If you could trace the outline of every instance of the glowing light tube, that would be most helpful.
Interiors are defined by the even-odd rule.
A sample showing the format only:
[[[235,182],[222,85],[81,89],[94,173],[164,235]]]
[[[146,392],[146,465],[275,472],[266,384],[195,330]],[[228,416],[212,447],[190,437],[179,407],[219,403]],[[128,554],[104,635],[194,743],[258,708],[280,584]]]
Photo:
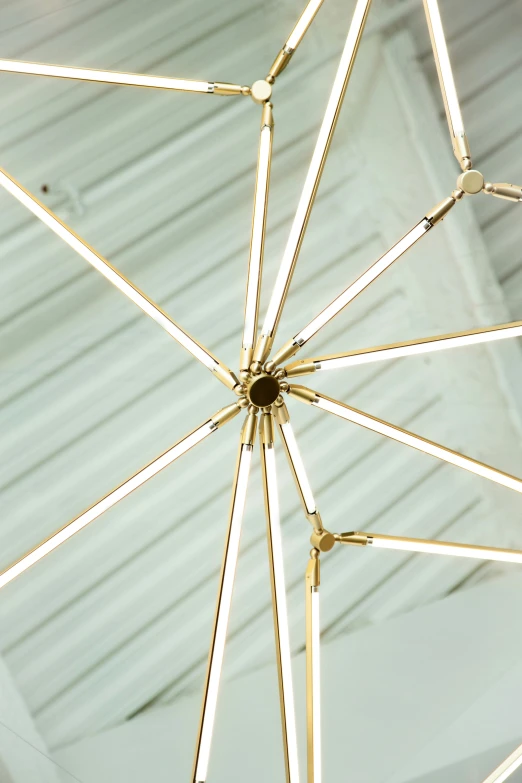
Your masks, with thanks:
[[[306,573],[306,665],[307,742],[308,783],[321,783],[322,779],[321,715],[320,660],[320,605],[319,582],[319,562],[315,559],[310,559]]]
[[[281,711],[287,779],[287,783],[299,783],[297,739],[289,632],[283,557],[277,485],[277,475],[273,443],[269,444],[263,443],[261,447],[261,458],[267,518],[267,532],[271,578],[275,636],[280,688]]]
[[[309,0],[309,1],[286,42],[284,49],[289,52],[293,52],[300,43],[314,19],[324,0]]]
[[[256,183],[250,249],[242,349],[240,360],[240,370],[249,370],[256,338],[260,296],[268,201],[273,132],[273,124],[263,124],[260,135]],[[268,115],[267,121],[271,122],[272,112],[268,105],[264,110]]]
[[[424,0],[424,5],[436,64],[450,132],[453,137],[463,137],[465,133],[463,120],[451,65],[438,4],[437,0]]]
[[[408,341],[340,354],[315,358],[307,361],[314,363],[316,371],[326,371],[385,360],[389,360],[416,355],[479,344],[522,336],[522,321],[483,328]]]
[[[217,376],[229,388],[233,388],[239,381],[208,350],[204,348],[177,324],[157,305],[135,286],[37,199],[4,171],[0,168],[0,185],[32,213],[132,301],[145,313],[160,325],[166,332]]]
[[[434,540],[426,540],[369,533],[347,533],[336,537],[342,543],[364,544],[376,548],[460,557],[522,564],[522,552],[514,550],[446,542]],[[366,539],[363,543],[361,539]]]
[[[225,546],[214,626],[210,650],[201,717],[194,765],[193,782],[198,783],[206,782],[217,704],[219,687],[223,662],[239,548],[243,516],[252,457],[252,445],[241,444],[233,489],[228,532]]]
[[[522,493],[522,480],[510,475],[414,434],[341,403],[316,392],[297,386],[290,386],[290,395],[302,401],[309,401],[312,405],[380,434],[475,474],[513,490]],[[308,400],[309,395],[316,395]]]
[[[39,63],[0,59],[0,71],[15,73],[86,81],[119,85],[203,93],[213,93],[213,83],[208,82],[140,74],[117,72],[96,69],[54,65]]]
[[[211,418],[156,459],[127,480],[72,521],[67,524],[23,557],[0,574],[0,588],[3,587],[66,541],[151,478],[173,462],[179,457],[216,430],[216,425]]]
[[[358,0],[347,38],[314,151],[280,267],[262,329],[262,335],[265,339],[263,352],[257,357],[257,350],[255,356],[260,362],[266,360],[280,318],[304,235],[341,108],[358,50],[370,6],[372,0]]]
[[[520,766],[522,763],[522,745],[520,745],[503,763],[486,778],[483,783],[502,783],[508,779]]]
[[[307,515],[313,515],[317,513],[317,508],[313,494],[302,458],[291,422],[288,421],[279,425],[281,434],[296,483],[299,492]]]
[[[433,227],[432,223],[425,218],[419,223],[354,282],[316,317],[300,332],[294,338],[294,343],[302,346],[364,290]]]

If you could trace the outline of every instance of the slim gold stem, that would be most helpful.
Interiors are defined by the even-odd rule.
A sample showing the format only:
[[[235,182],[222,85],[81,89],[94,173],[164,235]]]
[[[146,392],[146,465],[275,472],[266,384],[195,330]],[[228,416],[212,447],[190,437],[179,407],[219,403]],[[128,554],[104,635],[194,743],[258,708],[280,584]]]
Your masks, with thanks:
[[[305,387],[291,386],[289,392],[292,397],[313,405],[347,420],[399,442],[480,476],[518,492],[522,494],[522,480],[433,442],[374,417]]]
[[[274,125],[272,105],[268,102],[263,105],[259,145],[250,248],[242,348],[240,356],[240,371],[249,370],[252,359],[257,333],[259,306],[260,297],[268,202]]]
[[[211,640],[200,721],[198,732],[192,778],[194,783],[202,783],[206,781],[217,706],[219,688],[223,663],[236,569],[238,558],[242,524],[243,519],[255,432],[256,414],[249,414],[243,426],[233,484],[227,536],[225,543],[215,616]]]
[[[492,561],[507,562],[522,564],[522,551],[441,541],[411,538],[370,533],[350,532],[351,533],[334,534],[334,538],[338,543],[359,546],[370,546],[376,548],[432,554],[472,558]]]
[[[472,168],[472,163],[470,149],[465,130],[447,46],[439,8],[437,0],[424,0],[424,6],[443,99],[454,153],[463,171]]]
[[[225,95],[248,95],[248,88],[233,84],[216,82],[210,82],[142,74],[119,72],[105,70],[46,64],[40,63],[0,59],[0,72],[5,72],[84,81],[117,85],[189,92]]]
[[[168,333],[181,345],[210,370],[230,389],[234,389],[239,383],[235,375],[208,350],[186,332],[158,306],[44,205],[32,194],[2,169],[0,169],[0,185],[89,263]]]
[[[267,533],[271,579],[274,626],[279,683],[283,742],[287,783],[299,783],[297,740],[288,619],[280,521],[273,433],[273,416],[269,413],[263,413],[260,424],[261,461],[267,523]]]
[[[0,588],[7,584],[85,527],[117,503],[173,462],[179,457],[213,432],[240,412],[239,406],[235,403],[219,411],[202,425],[179,441],[172,447],[128,479],[122,484],[66,525],[60,529],[5,570],[0,575]]]
[[[305,576],[306,637],[306,700],[307,722],[307,777],[308,783],[322,783],[321,724],[320,663],[320,624],[319,601],[320,569],[319,553],[318,549],[312,549]]]
[[[254,360],[262,363],[268,358],[287,295],[290,284],[324,167],[360,43],[370,6],[372,0],[358,0],[346,42],[315,148],[278,274],[262,329],[262,334],[259,339],[254,354]]]
[[[343,353],[336,353],[295,362],[285,367],[285,371],[288,378],[301,376],[319,371],[326,371],[379,361],[388,360],[456,348],[469,346],[522,336],[522,320],[490,327],[450,333],[434,337],[422,338]]]
[[[448,214],[455,204],[457,199],[449,197],[438,204],[414,227],[325,308],[303,329],[284,345],[273,357],[273,361],[277,365],[294,355],[320,330],[372,283],[398,259]]]
[[[286,42],[281,50],[276,57],[269,71],[268,75],[272,81],[286,68],[291,57],[299,45],[312,23],[324,0],[309,0]]]
[[[280,407],[274,406],[274,414],[287,457],[302,504],[306,516],[316,530],[320,531],[323,529],[322,520],[317,507],[295,436],[286,405],[284,403]]]
[[[517,749],[494,770],[482,783],[504,783],[522,764],[522,744]]]

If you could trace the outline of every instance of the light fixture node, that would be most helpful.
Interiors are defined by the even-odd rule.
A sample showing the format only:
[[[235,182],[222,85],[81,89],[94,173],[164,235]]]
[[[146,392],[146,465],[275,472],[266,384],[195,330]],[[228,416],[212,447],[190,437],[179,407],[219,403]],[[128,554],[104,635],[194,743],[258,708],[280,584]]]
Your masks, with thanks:
[[[272,376],[264,373],[255,377],[250,383],[247,390],[248,397],[251,403],[259,408],[265,408],[273,405],[276,401],[280,393],[280,383]]]
[[[251,90],[250,95],[255,103],[262,104],[270,100],[272,93],[272,86],[266,79],[262,79],[257,81],[251,86]]]
[[[466,195],[475,195],[481,192],[484,186],[484,177],[478,170],[471,169],[462,173],[457,180],[457,185],[459,189],[463,190]]]

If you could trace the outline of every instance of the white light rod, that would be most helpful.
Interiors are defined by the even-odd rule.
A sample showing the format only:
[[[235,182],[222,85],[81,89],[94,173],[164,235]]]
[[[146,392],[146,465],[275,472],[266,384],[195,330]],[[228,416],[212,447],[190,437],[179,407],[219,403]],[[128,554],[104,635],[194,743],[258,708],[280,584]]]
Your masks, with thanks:
[[[195,766],[195,783],[202,783],[206,781],[217,706],[218,694],[225,648],[239,548],[249,475],[252,457],[252,445],[243,445],[240,450],[239,463],[236,481],[234,486],[229,527],[224,556],[213,637],[210,654],[201,726]]]
[[[522,745],[520,745],[502,764],[483,781],[483,783],[502,783],[505,781],[519,768],[522,763]]]
[[[490,342],[522,336],[522,321],[498,325],[488,328],[480,328],[473,330],[404,342],[351,352],[344,355],[338,355],[330,357],[321,357],[311,360],[315,365],[315,371],[326,371],[385,360],[391,360],[399,358]]]
[[[330,144],[332,139],[344,96],[352,70],[369,9],[372,0],[358,0],[323,120],[296,212],[263,325],[262,335],[273,336],[280,317],[308,220],[316,194]]]
[[[0,168],[0,185],[13,196],[67,244],[82,257],[157,323],[180,344],[209,369],[214,372],[218,371],[220,363],[210,352],[203,348],[162,310],[83,240],[37,199],[4,171]],[[233,381],[230,386],[233,389]]]
[[[282,708],[288,758],[289,783],[299,783],[297,736],[296,726],[288,616],[280,519],[275,454],[273,446],[264,444],[262,450],[265,472],[268,504],[269,550],[270,555],[274,604],[275,610],[276,636],[278,643],[278,653],[280,664],[282,695]]]
[[[77,517],[47,539],[38,546],[0,574],[0,589],[51,552],[132,492],[173,462],[179,457],[217,429],[213,421],[209,420],[193,432],[178,442],[178,443]]]
[[[313,709],[313,741],[314,745],[313,752],[313,783],[322,783],[322,752],[321,729],[321,679],[320,656],[320,593],[317,587],[311,588],[311,632],[312,654],[312,689],[313,693],[312,697]]]
[[[445,105],[449,128],[454,137],[463,136],[465,131],[455,83],[439,8],[437,0],[424,0],[424,2],[430,35],[435,56],[440,85]]]
[[[272,128],[266,125],[261,129],[258,162],[251,240],[243,337],[243,348],[253,348],[256,335],[264,245],[269,182],[272,140]]]
[[[493,468],[435,443],[357,410],[344,405],[316,393],[316,400],[313,405],[380,434],[480,476],[518,492],[522,494],[522,480]]]
[[[285,51],[292,52],[297,48],[320,8],[324,0],[310,0],[304,10],[301,16],[297,22],[293,30],[288,38],[284,47]]]
[[[377,261],[329,305],[300,332],[294,338],[294,343],[302,346],[364,290],[433,227],[428,219],[424,219]]]
[[[433,554],[455,556],[494,561],[516,563],[522,564],[522,552],[513,550],[435,541],[426,541],[419,539],[389,536],[367,533],[368,545],[377,548]]]
[[[317,508],[313,494],[302,458],[291,422],[289,421],[280,425],[280,430],[293,467],[299,490],[306,508],[307,513],[311,515],[317,513]]]
[[[39,63],[0,59],[0,71],[15,73],[59,78],[120,85],[203,93],[212,93],[214,89],[213,83],[208,82],[140,74],[117,72],[96,69],[54,65]]]

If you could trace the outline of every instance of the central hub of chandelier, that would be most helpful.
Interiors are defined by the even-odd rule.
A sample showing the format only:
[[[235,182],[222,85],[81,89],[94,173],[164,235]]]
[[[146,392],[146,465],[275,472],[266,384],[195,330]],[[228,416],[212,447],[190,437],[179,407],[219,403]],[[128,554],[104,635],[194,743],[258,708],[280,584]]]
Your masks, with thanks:
[[[252,377],[247,381],[246,388],[246,395],[250,403],[259,408],[265,408],[273,405],[280,394],[281,389],[278,379],[271,374],[264,373]]]

